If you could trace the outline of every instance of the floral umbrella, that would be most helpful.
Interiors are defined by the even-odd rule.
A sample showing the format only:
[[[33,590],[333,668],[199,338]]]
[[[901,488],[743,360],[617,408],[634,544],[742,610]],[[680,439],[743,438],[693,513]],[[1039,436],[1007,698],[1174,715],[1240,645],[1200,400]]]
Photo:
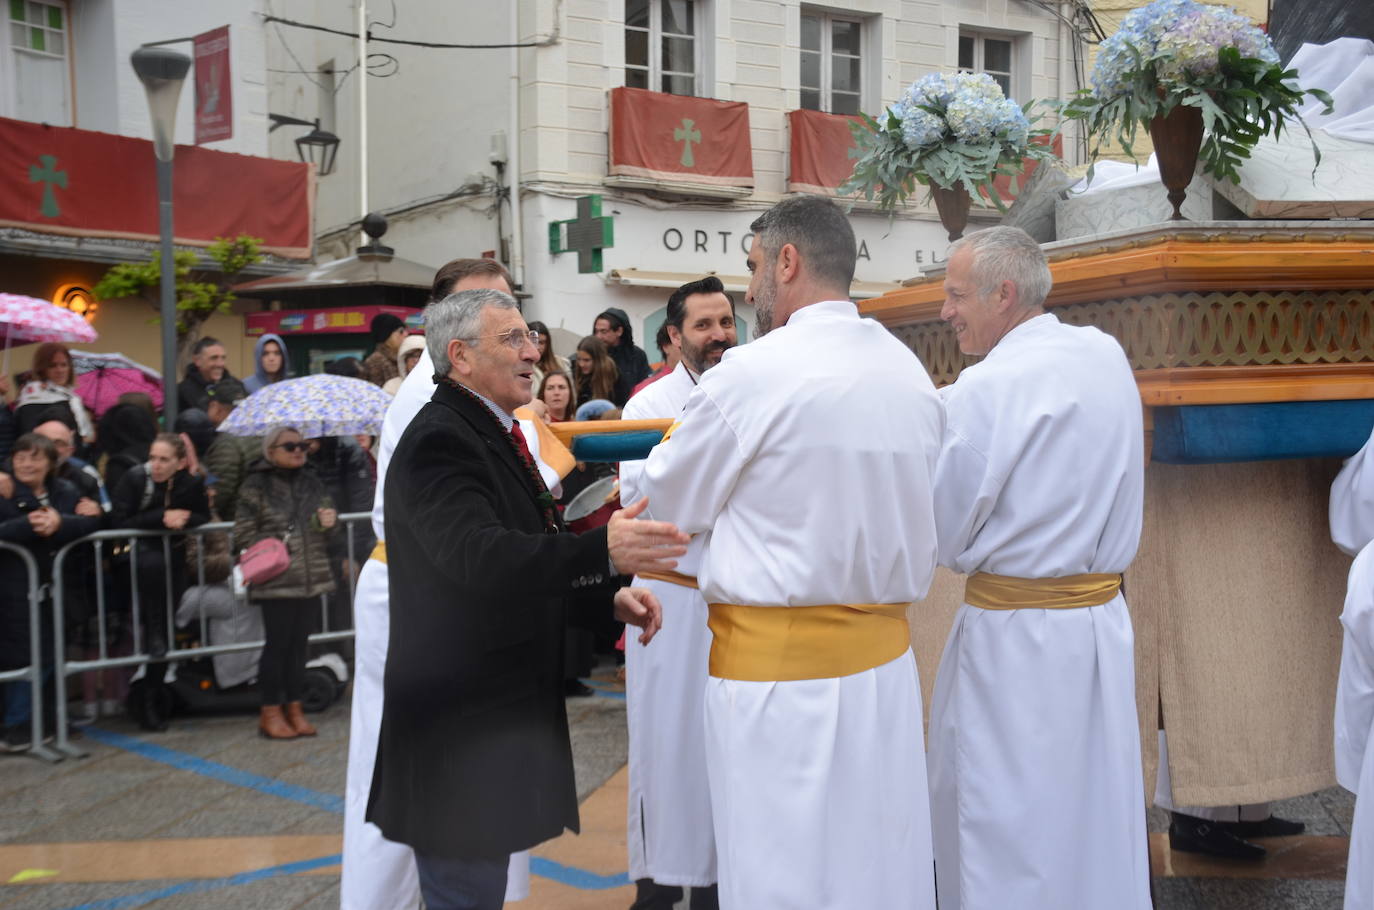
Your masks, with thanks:
[[[37,298],[0,292],[0,329],[6,346],[42,342],[91,343],[97,339],[98,334],[81,315]]]
[[[306,438],[363,434],[378,435],[387,409],[393,398],[376,386],[363,380],[329,374],[318,374],[283,381],[267,385],[244,400],[219,427],[220,431],[239,436],[263,436],[274,426],[292,425]]]

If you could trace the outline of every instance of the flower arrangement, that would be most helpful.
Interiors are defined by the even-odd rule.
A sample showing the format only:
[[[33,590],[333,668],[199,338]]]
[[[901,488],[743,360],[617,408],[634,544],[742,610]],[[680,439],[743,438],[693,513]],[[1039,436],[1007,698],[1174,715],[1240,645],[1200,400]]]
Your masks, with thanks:
[[[1005,97],[999,84],[985,73],[929,74],[911,85],[900,100],[876,119],[865,114],[853,127],[857,147],[849,153],[858,159],[851,177],[840,189],[841,194],[861,193],[870,202],[876,197],[880,210],[891,212],[909,196],[916,183],[935,189],[964,189],[974,198],[982,194],[1002,211],[1006,207],[991,183],[998,175],[1011,175],[1015,194],[1015,177],[1021,173],[1024,159],[1044,160],[1056,157],[1045,141],[1033,141],[1051,135],[1051,129],[1034,129],[1029,114],[1034,102],[1023,107]]]
[[[1127,15],[1118,30],[1101,44],[1091,79],[1092,85],[1063,107],[1065,117],[1082,120],[1095,142],[1094,159],[1103,141],[1116,140],[1129,155],[1138,127],[1170,114],[1179,106],[1200,108],[1205,133],[1200,152],[1206,174],[1239,183],[1238,167],[1261,137],[1272,133],[1277,136],[1290,118],[1302,123],[1297,109],[1309,94],[1331,108],[1331,98],[1323,91],[1296,88],[1296,71],[1284,70],[1268,36],[1245,17],[1228,8],[1189,0],[1155,0]],[[1313,142],[1314,157],[1319,164],[1320,152]]]

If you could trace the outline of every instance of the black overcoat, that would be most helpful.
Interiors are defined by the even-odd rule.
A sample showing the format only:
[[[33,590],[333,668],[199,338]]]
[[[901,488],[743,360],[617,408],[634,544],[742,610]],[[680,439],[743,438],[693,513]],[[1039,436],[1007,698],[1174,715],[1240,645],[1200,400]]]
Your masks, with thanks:
[[[425,853],[456,858],[497,857],[534,846],[580,825],[563,691],[563,634],[567,610],[609,609],[614,580],[610,577],[605,527],[586,534],[550,533],[532,480],[497,421],[480,401],[441,384],[404,433],[388,465],[384,494],[391,620],[381,729],[367,816],[388,837]]]

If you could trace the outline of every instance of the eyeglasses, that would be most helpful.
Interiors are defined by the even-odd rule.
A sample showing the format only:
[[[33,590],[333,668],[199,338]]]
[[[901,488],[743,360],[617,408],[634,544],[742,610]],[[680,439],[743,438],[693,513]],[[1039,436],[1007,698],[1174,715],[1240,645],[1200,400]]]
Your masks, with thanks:
[[[496,338],[501,339],[502,343],[517,351],[522,350],[526,341],[537,347],[541,337],[541,332],[531,330],[523,332],[519,330],[511,330],[504,333],[474,336],[462,340],[473,341],[483,338]]]
[[[298,441],[282,443],[273,445],[272,448],[279,448],[291,453],[308,450],[309,446],[308,442]]]

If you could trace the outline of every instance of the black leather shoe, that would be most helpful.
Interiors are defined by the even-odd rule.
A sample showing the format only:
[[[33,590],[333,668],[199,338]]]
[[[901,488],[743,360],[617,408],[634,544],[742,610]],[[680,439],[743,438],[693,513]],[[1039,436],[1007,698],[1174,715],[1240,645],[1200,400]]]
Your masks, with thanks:
[[[1265,848],[1245,840],[1226,829],[1225,823],[1216,823],[1177,813],[1171,813],[1171,823],[1169,831],[1170,848],[1175,851],[1201,854],[1223,858],[1254,861],[1262,860],[1267,852]]]
[[[594,694],[594,690],[576,679],[565,680],[565,697],[587,697]]]
[[[1305,823],[1281,818],[1271,814],[1268,818],[1260,821],[1222,823],[1226,829],[1239,838],[1247,839],[1292,836],[1302,834],[1305,830]]]

